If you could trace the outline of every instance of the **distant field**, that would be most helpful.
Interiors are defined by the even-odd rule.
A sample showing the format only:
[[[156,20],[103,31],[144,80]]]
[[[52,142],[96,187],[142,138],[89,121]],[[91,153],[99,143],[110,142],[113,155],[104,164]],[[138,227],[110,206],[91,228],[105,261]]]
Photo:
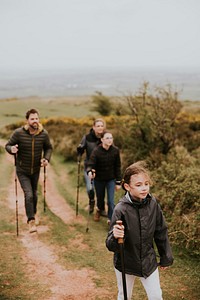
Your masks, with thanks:
[[[61,117],[66,117],[79,118],[87,116],[95,116],[99,113],[91,111],[92,101],[91,96],[68,96],[66,97],[47,97],[49,98],[41,97],[14,98],[4,99],[0,99],[0,128],[4,127],[4,126],[15,122],[24,120],[26,111],[31,108],[35,108],[39,110],[40,114],[40,118]],[[200,101],[181,101],[184,105],[183,110],[192,113],[196,113],[200,114]]]
[[[188,112],[196,114],[200,114],[200,101],[196,100],[196,101],[185,100],[187,101],[183,101],[184,105],[183,109],[184,111],[188,111]]]
[[[37,97],[21,98],[15,98],[0,100],[0,128],[4,127],[5,125],[10,124],[14,122],[24,120],[26,111],[31,108],[35,108],[39,110],[40,114],[40,118],[59,117],[68,116],[66,117],[82,118],[80,117],[95,115],[95,112],[91,111],[91,97],[83,97],[55,97],[41,98]]]

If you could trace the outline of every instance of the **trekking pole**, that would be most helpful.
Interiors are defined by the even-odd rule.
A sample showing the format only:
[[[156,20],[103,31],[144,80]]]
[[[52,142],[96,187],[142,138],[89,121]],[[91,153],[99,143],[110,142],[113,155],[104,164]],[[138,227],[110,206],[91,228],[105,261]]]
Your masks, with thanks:
[[[15,187],[16,203],[16,232],[18,237],[19,233],[19,229],[18,218],[18,200],[17,185],[17,179],[16,164],[16,154],[14,154],[15,166]]]
[[[86,232],[90,231],[89,230],[89,223],[90,209],[90,201],[94,199],[94,195],[93,184],[93,179],[91,179],[90,185],[89,198],[88,213],[87,223]]]
[[[79,194],[80,178],[80,169],[81,161],[81,157],[82,156],[78,155],[77,163],[78,165],[77,180],[77,191],[76,206],[76,216],[78,216],[78,212],[79,198]]]
[[[46,212],[46,166],[44,166],[44,200],[43,198],[44,206],[44,212]]]
[[[123,288],[124,296],[124,300],[127,300],[127,293],[126,282],[125,271],[124,254],[124,239],[122,238],[118,238],[118,242],[120,249],[121,264],[122,268],[122,276]],[[116,221],[117,224],[122,225],[122,221],[120,220]]]

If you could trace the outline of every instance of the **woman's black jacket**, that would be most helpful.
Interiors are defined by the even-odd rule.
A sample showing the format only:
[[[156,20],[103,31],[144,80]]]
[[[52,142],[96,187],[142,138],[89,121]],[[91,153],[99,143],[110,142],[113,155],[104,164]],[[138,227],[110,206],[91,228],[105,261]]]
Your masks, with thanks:
[[[90,129],[90,132],[88,134],[84,135],[78,147],[77,148],[77,154],[79,155],[83,155],[83,154],[86,150],[86,156],[84,164],[86,170],[87,165],[87,161],[88,162],[92,152],[101,142],[101,138],[96,136],[95,133],[96,132],[92,129]]]
[[[150,195],[142,202],[131,202],[128,192],[115,207],[112,217],[110,230],[106,240],[106,245],[109,250],[114,252],[114,267],[120,271],[122,270],[118,241],[114,237],[112,228],[116,223],[117,220],[122,220],[123,224],[125,227],[124,251],[125,273],[141,277],[147,277],[154,272],[158,265],[165,266],[170,266],[173,262],[173,257],[168,237],[167,228],[161,209],[155,198]],[[159,255],[161,261],[157,262],[157,256],[154,247],[154,243],[156,245]]]

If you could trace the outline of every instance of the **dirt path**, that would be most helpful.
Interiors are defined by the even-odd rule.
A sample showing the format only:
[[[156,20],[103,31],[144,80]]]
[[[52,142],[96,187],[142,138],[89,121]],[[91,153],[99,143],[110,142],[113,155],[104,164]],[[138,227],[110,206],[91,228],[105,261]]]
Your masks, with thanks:
[[[97,276],[94,271],[84,268],[80,270],[67,270],[57,262],[56,247],[52,246],[48,246],[40,240],[40,233],[44,232],[48,230],[48,225],[39,226],[38,227],[38,233],[29,234],[28,229],[24,232],[20,227],[19,238],[25,248],[23,259],[26,266],[27,274],[30,278],[30,280],[36,280],[47,289],[51,290],[51,296],[43,300],[74,300],[95,299],[97,295],[106,295],[106,291],[102,291],[102,289],[96,287],[93,281]],[[71,208],[59,194],[54,184],[55,175],[52,168],[48,165],[48,197],[46,197],[48,208],[56,215],[61,218],[64,223],[83,222],[83,217],[74,218],[75,213]],[[18,195],[17,197],[18,201],[18,211],[20,220],[26,223],[26,219],[25,215],[23,193],[18,183],[17,187]],[[8,205],[10,209],[15,210],[16,201],[15,186],[14,186],[9,190]],[[5,155],[8,162],[13,163],[12,157],[8,154]],[[41,185],[43,182],[42,173],[40,177]],[[13,175],[13,181],[14,183],[14,173]]]

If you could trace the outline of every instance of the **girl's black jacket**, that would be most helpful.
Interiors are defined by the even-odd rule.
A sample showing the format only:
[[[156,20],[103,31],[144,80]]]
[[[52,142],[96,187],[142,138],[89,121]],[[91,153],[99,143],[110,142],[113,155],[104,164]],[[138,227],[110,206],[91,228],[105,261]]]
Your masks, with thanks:
[[[110,146],[108,150],[104,149],[100,143],[92,152],[90,158],[87,164],[87,172],[88,172],[93,169],[95,169],[96,173],[95,180],[102,181],[107,181],[115,179],[116,180],[116,184],[120,184],[121,180],[121,164],[119,148],[113,145]]]
[[[116,223],[117,220],[122,220],[125,229],[124,244],[124,251],[125,273],[145,278],[152,274],[156,269],[158,265],[165,267],[166,266],[170,266],[173,262],[173,258],[171,248],[169,242],[166,223],[160,206],[154,197],[149,194],[142,202],[132,201],[128,192],[126,195],[120,199],[119,203],[115,207],[112,217],[110,229],[106,241],[106,245],[109,250],[114,252],[114,267],[120,271],[122,271],[118,240],[114,238],[113,231],[113,227]],[[154,242],[156,246],[161,260],[157,262],[155,249],[154,248]]]

